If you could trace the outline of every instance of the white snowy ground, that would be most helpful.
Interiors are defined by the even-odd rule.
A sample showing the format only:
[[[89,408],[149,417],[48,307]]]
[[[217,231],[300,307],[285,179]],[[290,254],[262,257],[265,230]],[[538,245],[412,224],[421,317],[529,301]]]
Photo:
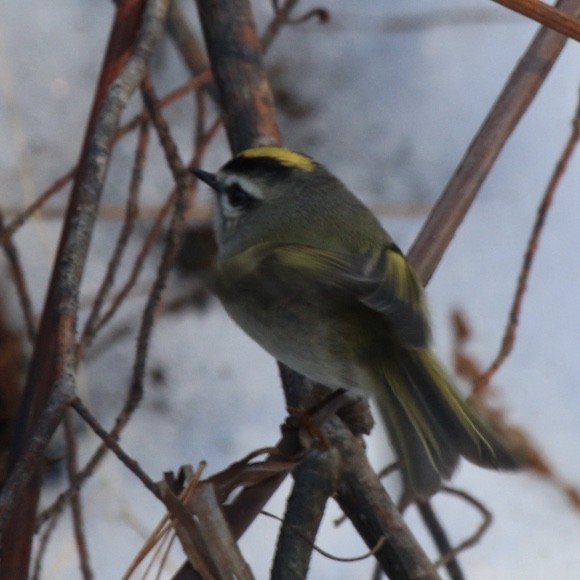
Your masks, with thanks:
[[[445,3],[446,9],[485,9],[505,22],[437,27],[403,34],[384,33],[380,26],[385,15],[418,15],[440,10],[441,3],[429,0],[389,2],[389,12],[374,1],[353,3],[346,1],[325,4],[335,15],[328,29],[311,23],[284,31],[267,61],[277,70],[278,84],[313,113],[306,118],[282,118],[286,144],[311,154],[325,163],[370,204],[433,201],[442,190],[536,27],[488,1],[460,0]],[[122,445],[154,479],[178,465],[208,460],[208,474],[221,469],[251,450],[274,443],[285,414],[274,361],[240,332],[214,301],[206,312],[188,311],[162,317],[155,330],[149,365],[165,372],[163,388],[150,379],[143,404],[123,436]],[[25,205],[75,162],[113,9],[107,0],[29,1],[0,3],[0,200],[4,206]],[[578,92],[579,48],[570,41],[551,76],[503,153],[429,286],[436,346],[443,359],[449,362],[449,312],[458,306],[470,316],[476,335],[470,350],[483,364],[491,360],[498,348],[526,242],[540,197],[569,132]],[[580,462],[576,452],[580,431],[579,357],[580,319],[579,195],[580,167],[577,154],[558,192],[544,232],[527,293],[515,351],[497,376],[498,400],[513,421],[525,427],[565,480],[580,484]],[[580,516],[552,486],[527,473],[506,476],[463,465],[452,483],[471,492],[494,512],[494,525],[481,542],[459,559],[469,579],[580,579]],[[114,458],[109,458],[83,492],[91,561],[97,578],[118,578],[162,513],[157,503]],[[81,381],[83,397],[109,426],[130,376],[134,339],[128,339],[87,366]],[[30,224],[16,237],[39,312],[60,224],[48,220]],[[258,578],[267,577],[277,529],[275,521],[262,517],[242,540],[242,550]],[[57,529],[45,565],[43,578],[79,578],[68,513]],[[478,525],[478,516],[457,501],[438,496],[433,502],[453,540],[460,541]],[[332,508],[317,541],[323,549],[341,556],[354,556],[367,551],[347,524],[335,531]],[[93,245],[84,295],[88,300],[98,285],[118,224],[101,223]],[[315,554],[310,575],[311,579],[368,578],[373,563],[337,564]],[[156,57],[157,77],[168,89],[180,83],[181,68],[168,42]],[[385,224],[403,248],[409,247],[425,216],[385,219]],[[104,198],[109,202],[123,195],[127,178],[121,171],[131,156],[131,143],[122,146]],[[177,130],[184,157],[189,154],[188,99],[166,112]],[[157,204],[168,189],[167,171],[147,171],[144,201]],[[371,460],[380,467],[389,460],[384,438],[378,429],[369,440]],[[228,157],[223,138],[207,159],[207,169],[214,169]],[[120,318],[136,329],[141,298],[136,297]],[[420,540],[434,553],[416,514],[407,515]],[[285,487],[267,509],[283,514]],[[81,441],[81,453],[87,457],[96,442],[87,434]],[[182,559],[177,552],[167,565],[167,578]],[[262,24],[270,11],[265,0],[257,9]]]

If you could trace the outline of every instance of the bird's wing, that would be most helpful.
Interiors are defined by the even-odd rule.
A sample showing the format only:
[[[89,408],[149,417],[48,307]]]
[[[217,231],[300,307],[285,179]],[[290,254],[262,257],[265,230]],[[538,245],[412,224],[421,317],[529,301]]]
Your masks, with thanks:
[[[338,288],[352,296],[356,300],[385,317],[400,340],[409,347],[425,347],[429,340],[429,323],[421,286],[405,257],[393,242],[377,250],[355,256],[302,244],[266,243],[257,245],[236,257],[238,275],[264,268],[272,274],[288,269],[290,275],[312,278],[315,283]]]

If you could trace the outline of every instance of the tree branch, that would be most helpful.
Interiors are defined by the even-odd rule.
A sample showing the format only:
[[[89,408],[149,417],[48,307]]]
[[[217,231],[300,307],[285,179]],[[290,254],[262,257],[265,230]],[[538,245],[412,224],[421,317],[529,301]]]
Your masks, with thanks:
[[[572,16],[563,11],[549,5],[544,2],[537,0],[492,0],[497,3],[523,15],[545,26],[563,34],[580,42],[580,23]]]
[[[563,48],[568,38],[544,26],[539,31],[515,68],[478,133],[473,140],[450,181],[431,212],[429,217],[408,253],[408,259],[424,283],[428,282],[447,247],[469,209],[504,145],[539,90]],[[558,0],[557,8],[576,17],[580,17],[580,2],[576,0]]]
[[[294,470],[295,485],[288,500],[286,514],[281,526],[271,573],[271,578],[282,579],[299,579],[306,578],[316,537],[328,499],[335,491],[338,483],[340,459],[336,449],[330,449],[322,452],[315,450]]]
[[[75,353],[75,339],[79,289],[110,153],[121,112],[145,73],[145,66],[163,31],[162,23],[169,0],[125,0],[119,4],[81,154],[74,187],[71,196],[31,363],[19,417],[18,432],[11,449],[10,466],[11,474],[0,498],[0,531],[2,545],[0,578],[24,578],[27,574],[34,520],[41,482],[39,469],[43,462],[43,451],[74,392],[76,360]],[[17,490],[13,485],[17,476],[21,479]],[[52,415],[46,419],[49,403]]]
[[[233,153],[259,144],[280,144],[280,137],[272,104],[273,100],[262,64],[261,52],[248,3],[242,0],[198,0],[198,8],[215,81],[220,92],[222,111],[227,134]],[[326,421],[323,427],[324,435],[332,442],[341,445],[341,459],[346,477],[342,477],[339,489],[343,489],[341,506],[357,523],[361,534],[372,550],[384,535],[387,540],[377,555],[386,572],[393,578],[410,577],[414,571],[420,570],[426,578],[436,578],[437,574],[405,525],[395,505],[390,501],[379,480],[368,464],[362,446],[339,419]],[[242,533],[266,502],[271,494],[283,480],[283,476],[277,476],[269,489],[262,489],[260,494],[254,489],[243,490],[228,512],[229,521],[240,522],[240,511],[244,513]],[[288,405],[296,407],[311,391],[311,384],[298,374],[280,364],[282,381]],[[320,470],[316,477],[329,480],[323,464],[317,464],[313,469]],[[358,470],[356,477],[348,477],[351,463],[356,463]],[[317,510],[323,509],[326,498],[319,497]],[[371,529],[368,524],[369,518],[373,523]],[[361,480],[365,480],[366,486],[361,485]],[[295,486],[302,485],[297,479]],[[377,519],[377,508],[381,516]]]

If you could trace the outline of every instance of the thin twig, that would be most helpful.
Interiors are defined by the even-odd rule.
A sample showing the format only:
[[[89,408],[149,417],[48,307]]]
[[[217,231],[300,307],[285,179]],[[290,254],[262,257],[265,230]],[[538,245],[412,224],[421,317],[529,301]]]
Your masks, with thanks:
[[[474,391],[475,395],[488,384],[493,376],[511,353],[515,343],[518,324],[528,280],[539,245],[540,238],[548,213],[553,201],[557,188],[580,139],[580,103],[579,103],[573,120],[571,133],[553,172],[537,211],[536,219],[527,245],[508,319],[499,351],[485,373],[478,380]]]
[[[101,330],[110,320],[124,301],[138,280],[147,258],[151,250],[163,232],[162,226],[171,209],[175,204],[177,197],[177,190],[171,192],[166,201],[161,207],[148,235],[145,239],[140,251],[135,259],[130,273],[125,283],[121,288],[113,300],[111,304],[96,324],[94,330],[95,334]],[[215,136],[221,125],[221,120],[217,118],[205,135],[190,164],[197,165],[211,140]],[[192,198],[194,190],[192,189],[188,204],[193,204]]]
[[[60,512],[55,514],[43,531],[38,540],[38,546],[34,563],[32,569],[31,580],[41,580],[42,562],[52,535],[55,530],[60,518],[64,512]]]
[[[466,492],[446,486],[442,486],[442,491],[449,494],[458,496],[474,507],[482,516],[482,522],[476,531],[468,538],[442,556],[435,564],[436,567],[444,565],[449,561],[457,556],[462,551],[477,544],[492,522],[493,518],[491,512],[480,502]]]
[[[446,532],[433,509],[432,504],[428,501],[417,501],[416,504],[420,514],[436,545],[441,555],[446,557],[454,551],[448,539]],[[464,580],[464,575],[454,554],[446,560],[445,564],[448,573],[451,580]]]
[[[31,300],[22,266],[16,246],[9,236],[5,237],[4,218],[2,211],[0,211],[0,240],[3,240],[3,246],[6,257],[10,266],[11,273],[13,278],[21,308],[29,341],[33,344],[36,334],[36,330]]]
[[[76,173],[77,167],[75,166],[59,178],[29,206],[16,216],[6,227],[0,236],[0,243],[3,243],[6,238],[10,237],[37,211],[54,195],[60,191],[66,184],[70,182]],[[190,93],[204,88],[212,95],[212,74],[210,69],[198,72],[196,76],[164,95],[159,101],[159,106],[162,110]],[[287,10],[286,6],[293,6],[297,0],[287,0],[280,9],[281,14],[276,14],[270,23],[261,41],[265,51],[271,44],[278,33],[283,23],[283,15]],[[115,136],[115,142],[134,130],[141,124],[150,120],[147,111],[143,110],[117,129]]]
[[[131,384],[125,406],[126,411],[129,415],[137,406],[142,396],[146,359],[156,310],[170,270],[177,254],[184,226],[184,217],[187,206],[187,196],[193,180],[180,158],[177,148],[171,136],[169,127],[161,113],[150,78],[147,74],[142,83],[141,88],[143,99],[159,138],[177,187],[173,213],[165,246],[158,269],[157,274],[144,309],[137,339],[137,346]]]
[[[77,475],[75,486],[79,487],[90,477],[109,449],[103,443],[94,453]],[[53,503],[44,510],[38,517],[36,523],[37,528],[65,506],[70,496],[74,491],[74,487],[69,487],[56,498]],[[128,421],[134,408],[132,398],[128,395],[126,402],[115,420],[115,425],[108,435],[113,439],[117,440]],[[156,235],[150,234],[144,245],[140,254],[144,260],[149,250],[161,232],[161,223],[162,217],[159,217],[152,230]],[[210,140],[221,125],[219,118],[208,131],[206,141],[200,149],[196,152],[192,164],[198,165]],[[174,202],[174,192],[165,205],[166,211],[162,215],[166,215]],[[129,292],[131,286],[128,282],[121,292],[125,294]],[[130,281],[137,278],[135,266],[133,271],[129,277]],[[106,320],[100,320],[99,329]],[[109,315],[105,314],[104,319]],[[109,312],[111,317],[113,312]]]
[[[384,544],[387,539],[383,536],[373,548],[362,554],[357,556],[345,557],[338,556],[327,551],[312,543],[308,536],[302,533],[301,526],[294,526],[290,530],[303,541],[311,544],[312,549],[321,555],[329,559],[337,562],[350,563],[362,561],[374,556],[381,548]],[[284,520],[280,517],[272,513],[265,510],[262,510],[260,514],[273,519],[282,523]],[[296,577],[302,577],[297,575],[296,575]],[[273,574],[272,577],[276,577]]]
[[[90,580],[93,576],[85,534],[83,520],[82,505],[80,499],[80,491],[77,490],[70,499],[74,535],[79,556],[81,572],[84,580]],[[75,435],[72,423],[71,412],[68,408],[63,415],[63,423],[66,445],[66,467],[69,481],[72,485],[76,476],[78,455]]]
[[[25,209],[8,224],[3,230],[0,236],[0,243],[4,243],[6,239],[12,237],[17,230],[37,211],[54,195],[57,193],[74,178],[77,168],[74,167],[61,177],[60,177],[44,192],[29,206]]]
[[[137,282],[153,247],[163,232],[163,224],[175,202],[176,193],[173,191],[161,207],[155,220],[148,234],[145,239],[139,252],[133,262],[131,270],[125,282],[113,299],[107,309],[98,320],[94,323],[92,331],[94,335],[100,332],[105,325],[111,320],[125,300]]]
[[[71,402],[70,405],[79,415],[104,442],[107,448],[111,450],[128,469],[136,475],[155,497],[162,499],[157,485],[140,467],[137,461],[131,458],[110,435],[101,425],[79,398],[75,397]]]
[[[29,206],[23,210],[8,224],[0,236],[0,243],[4,243],[5,239],[13,236],[18,229],[53,196],[57,193],[73,179],[78,168],[76,165],[59,178]],[[159,106],[163,108],[167,107],[186,95],[203,87],[211,81],[211,71],[206,71],[191,79],[165,95],[159,102]],[[149,121],[149,116],[145,110],[135,116],[126,123],[118,128],[115,133],[114,142],[116,142],[126,135],[134,130],[143,123]]]
[[[129,191],[129,195],[127,200],[124,221],[105,275],[92,305],[91,311],[86,322],[77,347],[77,360],[82,360],[84,352],[90,344],[96,333],[98,319],[103,305],[112,286],[125,249],[138,217],[139,209],[138,200],[149,140],[149,123],[143,122],[140,127]]]
[[[163,109],[192,92],[204,88],[212,79],[212,75],[210,70],[199,74],[195,77],[184,83],[168,93],[164,97],[159,100],[159,107]],[[118,128],[115,138],[119,139],[126,134],[131,132],[143,122],[151,119],[145,108],[141,113],[137,114],[133,118],[123,125]]]
[[[274,16],[268,25],[261,38],[261,43],[263,52],[266,53],[270,47],[273,41],[278,34],[281,28],[286,25],[292,11],[298,3],[299,0],[286,0],[281,7],[276,1],[273,2]]]

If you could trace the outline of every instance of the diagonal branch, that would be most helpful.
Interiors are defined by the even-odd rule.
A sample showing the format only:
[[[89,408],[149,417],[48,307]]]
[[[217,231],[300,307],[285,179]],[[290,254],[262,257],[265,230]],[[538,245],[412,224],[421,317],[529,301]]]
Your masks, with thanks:
[[[121,112],[144,75],[146,64],[163,32],[162,23],[169,0],[126,0],[120,3],[110,37],[109,44],[82,150],[74,187],[72,191],[33,355],[19,418],[18,434],[11,448],[10,466],[11,474],[0,498],[0,533],[9,531],[2,536],[2,567],[0,578],[22,578],[27,574],[34,519],[41,481],[39,468],[42,464],[43,452],[67,405],[74,393],[75,379],[75,339],[79,289],[109,158]],[[16,517],[11,517],[17,504],[19,508]],[[47,417],[49,402],[52,415]]]
[[[540,0],[493,0],[497,3],[536,21],[548,28],[552,29],[580,42],[580,23],[571,15],[555,7],[553,7]]]
[[[566,43],[567,37],[547,28],[541,28],[515,68],[479,131],[473,140],[449,183],[440,197],[408,254],[409,260],[424,283],[428,282],[441,258],[470,207],[503,147],[538,92]],[[558,9],[575,17],[580,17],[580,0],[559,0],[556,5]]]

